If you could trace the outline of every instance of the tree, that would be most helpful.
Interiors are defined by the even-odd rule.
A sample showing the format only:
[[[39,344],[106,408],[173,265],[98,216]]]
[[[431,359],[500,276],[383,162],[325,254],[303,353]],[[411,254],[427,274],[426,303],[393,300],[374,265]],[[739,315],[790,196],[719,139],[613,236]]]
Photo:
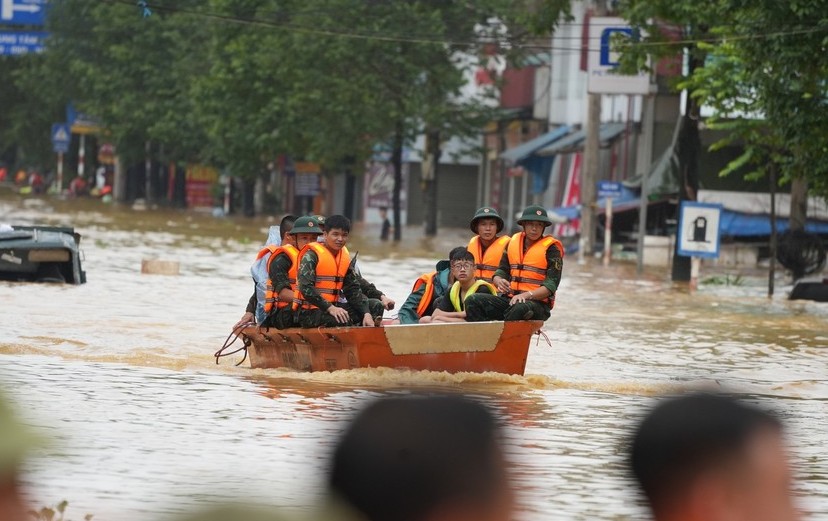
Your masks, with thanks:
[[[753,177],[765,176],[771,163],[777,168],[781,182],[805,177],[814,192],[824,196],[828,195],[828,165],[822,160],[826,150],[824,136],[828,130],[828,109],[825,80],[828,75],[828,62],[816,58],[828,42],[828,1],[794,2],[723,0],[700,3],[687,0],[629,0],[623,4],[623,12],[628,19],[646,29],[649,35],[641,45],[627,48],[627,63],[640,63],[643,55],[659,57],[675,53],[679,44],[670,43],[663,30],[666,24],[685,29],[680,40],[692,42],[705,59],[679,86],[688,88],[692,97],[698,104],[711,107],[716,115],[706,120],[709,127],[726,131],[728,135],[713,148],[735,143],[743,146],[744,153],[728,165],[723,175],[739,170]]]

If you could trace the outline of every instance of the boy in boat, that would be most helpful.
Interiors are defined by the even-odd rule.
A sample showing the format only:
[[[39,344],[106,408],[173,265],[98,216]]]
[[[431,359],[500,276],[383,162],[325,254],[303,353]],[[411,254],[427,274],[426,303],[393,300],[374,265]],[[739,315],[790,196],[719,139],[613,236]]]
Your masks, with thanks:
[[[392,323],[399,324],[416,324],[423,317],[432,315],[437,298],[445,295],[454,280],[451,274],[449,261],[441,260],[435,266],[436,271],[421,275],[415,282],[411,292],[401,307],[397,319]]]
[[[552,236],[543,236],[545,228],[552,224],[544,207],[532,205],[525,209],[517,223],[523,227],[523,231],[512,236],[501,258],[500,264],[493,277],[493,282],[500,295],[477,293],[465,300],[467,321],[506,320],[547,320],[554,305],[555,293],[560,283],[564,251],[562,244]]]
[[[368,281],[362,276],[357,264],[356,256],[354,256],[352,262],[353,267],[358,279],[361,290],[368,300],[369,311],[376,316],[375,311],[381,316],[380,305],[382,309],[389,310],[393,310],[395,306],[395,301],[376,288],[376,286]],[[311,217],[314,218],[324,232],[325,226],[325,216],[315,215]],[[343,303],[347,301],[341,293],[338,301]],[[320,236],[318,241],[322,242],[325,240]]]
[[[477,270],[475,276],[490,283],[498,267],[504,251],[510,239],[509,235],[497,236],[504,228],[503,220],[495,209],[490,207],[483,207],[478,209],[470,223],[470,230],[476,234],[470,241],[467,248],[473,255]]]
[[[299,255],[298,290],[293,306],[299,326],[304,328],[331,327],[354,325],[375,326],[375,318],[369,310],[367,299],[362,292],[346,246],[350,231],[350,220],[341,215],[335,215],[326,219],[322,242],[310,242]],[[340,294],[344,295],[348,302],[342,304],[338,299]],[[381,308],[377,317],[381,320]]]
[[[295,215],[287,214],[281,221],[279,225],[279,244],[266,244],[257,256],[257,261],[265,255],[270,253],[272,258],[272,251],[281,245],[291,245],[296,246],[294,238],[288,235],[291,231],[296,220]],[[260,314],[263,312],[264,301],[260,302],[258,294],[262,292],[257,289],[258,283],[254,283],[254,291],[249,300],[245,312],[238,322],[233,327],[233,331],[245,324],[256,322],[257,307]]]
[[[489,282],[477,279],[473,274],[475,270],[474,256],[465,247],[459,247],[452,250],[449,257],[451,274],[455,281],[447,294],[438,298],[435,303],[435,310],[431,316],[425,316],[420,319],[420,323],[443,322],[466,322],[466,316],[464,300],[477,292],[487,292],[492,295],[498,294],[496,288]]]

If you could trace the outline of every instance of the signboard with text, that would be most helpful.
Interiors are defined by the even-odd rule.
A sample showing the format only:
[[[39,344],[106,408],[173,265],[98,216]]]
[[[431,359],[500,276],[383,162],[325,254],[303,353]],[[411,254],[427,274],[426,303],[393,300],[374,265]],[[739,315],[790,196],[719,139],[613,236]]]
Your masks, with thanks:
[[[15,56],[43,52],[45,48],[44,40],[45,40],[47,33],[43,32],[21,31],[0,31],[0,55],[11,56]]]
[[[622,183],[618,182],[610,181],[599,181],[597,184],[597,196],[599,197],[620,198],[622,194]]]
[[[588,77],[588,83],[587,88],[589,93],[604,94],[633,94],[646,95],[650,93],[650,77],[648,72],[642,72],[632,75],[621,74],[617,71],[619,63],[619,54],[613,51],[614,41],[620,37],[632,39],[637,38],[636,30],[631,27],[624,19],[616,17],[594,17],[589,20],[589,32],[588,65],[587,69]]]

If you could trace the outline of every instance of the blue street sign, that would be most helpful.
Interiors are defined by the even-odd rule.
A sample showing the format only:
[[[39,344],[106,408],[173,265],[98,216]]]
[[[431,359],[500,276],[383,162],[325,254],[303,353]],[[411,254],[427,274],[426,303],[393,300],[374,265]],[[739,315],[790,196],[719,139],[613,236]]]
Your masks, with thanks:
[[[606,181],[599,181],[597,184],[597,192],[598,197],[603,197],[620,198],[622,194],[622,185],[620,182]]]
[[[52,125],[51,138],[53,146],[53,150],[57,153],[64,153],[68,151],[71,140],[71,134],[69,125],[65,123],[56,123]]]
[[[0,24],[15,25],[31,25],[40,26],[44,25],[45,17],[46,0],[0,0]]]
[[[678,254],[684,256],[714,258],[719,257],[720,241],[720,226],[722,205],[687,201],[682,201],[680,205],[680,213],[678,229]]]
[[[0,31],[0,55],[12,56],[43,52],[44,48],[44,40],[48,33],[42,32],[22,32]]]

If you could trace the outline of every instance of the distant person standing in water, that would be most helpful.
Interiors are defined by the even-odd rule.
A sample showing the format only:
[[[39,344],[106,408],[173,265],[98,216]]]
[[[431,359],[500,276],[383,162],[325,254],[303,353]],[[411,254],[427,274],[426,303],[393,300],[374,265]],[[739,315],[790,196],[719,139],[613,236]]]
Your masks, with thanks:
[[[390,220],[388,218],[388,211],[387,207],[382,207],[379,209],[380,217],[383,220],[382,225],[380,237],[381,241],[385,241],[389,240],[390,234],[392,229]]]
[[[794,521],[800,518],[792,498],[792,478],[780,421],[771,414],[727,396],[703,393],[693,393],[664,400],[648,414],[635,431],[629,460],[632,472],[648,501],[656,521]]]

